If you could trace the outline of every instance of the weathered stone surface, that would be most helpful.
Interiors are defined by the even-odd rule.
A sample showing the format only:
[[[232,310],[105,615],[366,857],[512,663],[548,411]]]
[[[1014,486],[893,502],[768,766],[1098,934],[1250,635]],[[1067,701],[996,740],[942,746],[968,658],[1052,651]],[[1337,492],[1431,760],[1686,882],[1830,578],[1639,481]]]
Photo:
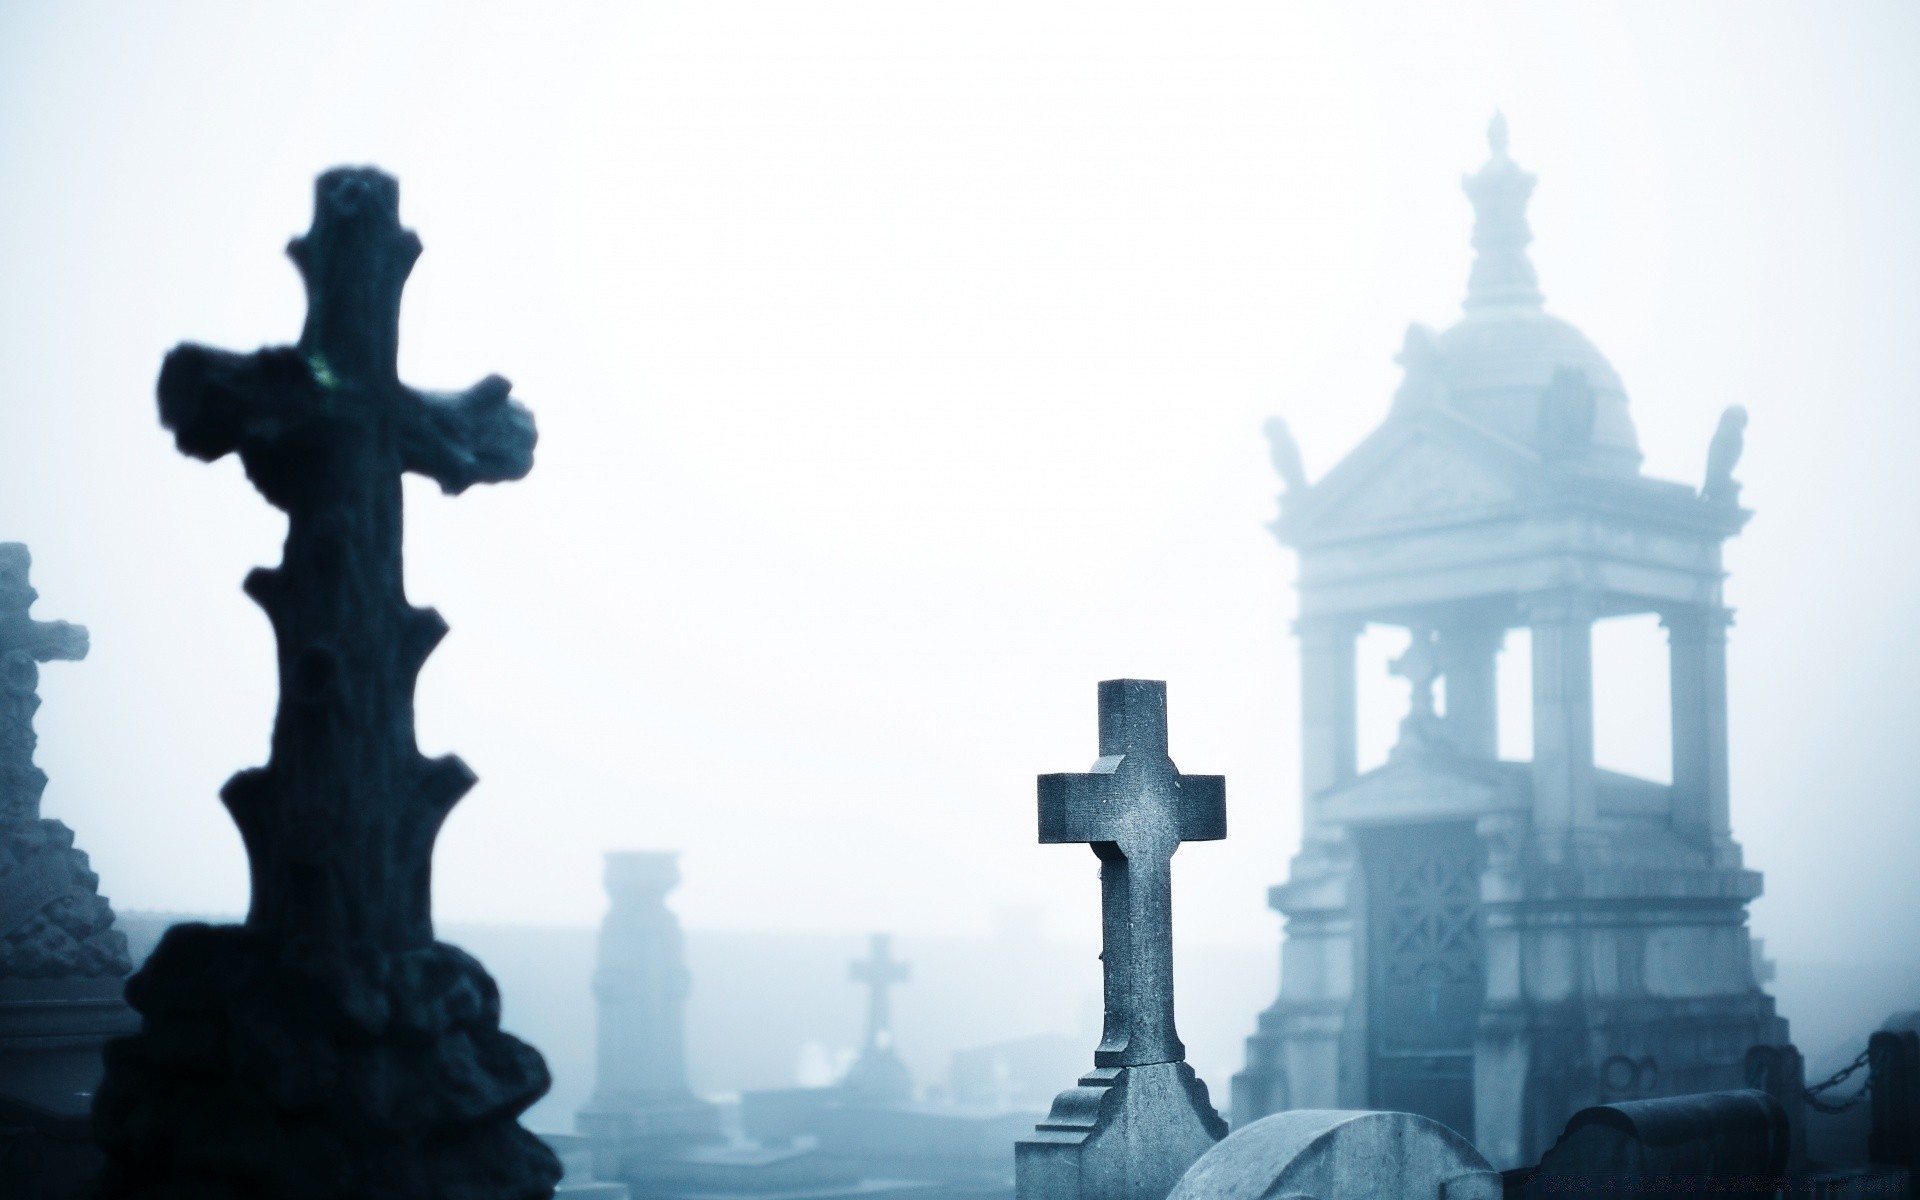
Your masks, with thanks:
[[[424,759],[414,745],[413,692],[418,670],[447,628],[435,612],[411,607],[403,594],[401,473],[418,472],[455,494],[475,483],[519,478],[531,467],[533,420],[495,376],[458,395],[430,395],[402,385],[396,373],[400,295],[421,244],[398,224],[398,184],[372,169],[335,169],[318,179],[313,229],[288,247],[307,284],[308,316],[299,344],[240,355],[186,344],[169,353],[159,379],[160,417],[184,453],[209,461],[237,452],[254,486],[289,518],[283,565],[251,573],[245,588],[270,616],[278,645],[280,695],[268,764],[236,775],[221,793],[248,850],[253,892],[245,926],[176,925],[126,988],[143,1030],[109,1046],[95,1121],[108,1161],[105,1197],[463,1197],[512,1200],[549,1196],[561,1171],[552,1153],[516,1121],[550,1082],[538,1053],[499,1030],[499,994],[480,963],[433,938],[429,886],[432,846],[444,817],[475,780],[458,758]]]
[[[1190,1166],[1169,1200],[1501,1200],[1502,1179],[1466,1140],[1437,1122],[1409,1113],[1335,1110],[1295,1110],[1267,1117],[1237,1130]]]
[[[1039,778],[1039,832],[1041,843],[1089,842],[1101,863],[1105,1018],[1094,1071],[1056,1099],[1048,1118],[1016,1146],[1016,1183],[1019,1200],[1161,1200],[1189,1163],[1227,1131],[1188,1064],[1174,1022],[1170,860],[1183,841],[1220,839],[1226,836],[1224,776],[1181,775],[1168,755],[1165,683],[1122,679],[1099,684],[1099,758],[1090,773],[1045,775]]]
[[[1707,1200],[1773,1200],[1787,1173],[1791,1136],[1785,1110],[1765,1092],[1750,1089],[1688,1095],[1591,1107],[1573,1115],[1561,1137],[1534,1169],[1517,1174],[1508,1191],[1517,1200],[1582,1200],[1602,1196],[1615,1200],[1667,1200],[1676,1196]]]

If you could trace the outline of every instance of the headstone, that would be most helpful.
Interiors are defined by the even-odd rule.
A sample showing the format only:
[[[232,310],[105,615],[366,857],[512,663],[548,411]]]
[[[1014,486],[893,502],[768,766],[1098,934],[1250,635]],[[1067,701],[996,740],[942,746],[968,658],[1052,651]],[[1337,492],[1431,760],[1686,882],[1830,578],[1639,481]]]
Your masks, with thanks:
[[[100,1048],[107,1039],[131,1031],[136,1019],[120,997],[131,966],[124,938],[85,854],[74,847],[74,833],[61,822],[40,815],[46,776],[33,762],[39,662],[84,659],[89,647],[86,629],[62,621],[35,621],[28,613],[37,595],[29,582],[30,557],[26,545],[0,542],[0,1176],[50,1194],[80,1186],[98,1167],[88,1128],[93,1094],[100,1078]]]
[[[1507,1194],[1515,1200],[1583,1200],[1603,1196],[1613,1200],[1665,1200],[1683,1196],[1699,1200],[1773,1200],[1786,1177],[1791,1137],[1785,1112],[1770,1095],[1749,1089],[1687,1095],[1590,1107],[1574,1114],[1558,1141],[1533,1170],[1513,1173]]]
[[[143,1029],[109,1046],[95,1120],[107,1158],[103,1196],[257,1195],[326,1198],[528,1198],[549,1196],[561,1171],[554,1155],[516,1120],[550,1084],[539,1053],[500,1031],[500,994],[477,960],[434,939],[429,882],[433,844],[445,816],[476,779],[458,757],[424,758],[415,745],[412,695],[418,671],[448,627],[434,611],[409,606],[403,591],[401,474],[413,471],[455,495],[475,483],[518,479],[530,469],[534,423],[496,375],[457,395],[424,394],[399,382],[396,365],[400,295],[421,243],[399,224],[397,182],[373,169],[335,169],[318,178],[313,229],[288,247],[305,280],[309,310],[299,343],[242,355],[186,344],[168,354],[158,384],[161,419],[182,452],[209,462],[237,452],[253,485],[288,517],[283,565],[251,573],[245,590],[268,613],[277,640],[280,694],[267,765],[236,774],[221,793],[248,850],[253,895],[244,926],[175,925],[126,988]]]
[[[1099,683],[1099,758],[1089,773],[1043,775],[1038,780],[1039,839],[1042,843],[1089,842],[1101,864],[1105,1027],[1092,1072],[1057,1097],[1046,1120],[1016,1146],[1016,1195],[1022,1200],[1163,1200],[1185,1169],[1228,1132],[1186,1059],[1174,1022],[1170,861],[1185,841],[1222,839],[1226,833],[1224,776],[1182,775],[1168,756],[1165,683],[1121,678]]]
[[[889,1000],[890,988],[909,979],[909,967],[891,957],[889,934],[877,933],[871,935],[868,959],[850,964],[850,978],[868,988],[868,1013],[862,1050],[841,1083],[848,1100],[867,1104],[900,1104],[912,1099],[913,1079],[909,1068],[894,1049]]]
[[[685,1008],[690,985],[681,927],[665,900],[680,880],[676,853],[621,852],[606,855],[605,883],[611,903],[600,930],[593,989],[597,1005],[596,1089],[577,1117],[577,1127],[593,1141],[597,1172],[604,1178],[617,1178],[626,1157],[667,1154],[686,1146],[720,1139],[719,1111],[694,1095],[689,1085],[685,1052]]]
[[[1376,1111],[1295,1110],[1263,1118],[1235,1131],[1195,1162],[1181,1179],[1169,1200],[1501,1200],[1503,1180],[1467,1141],[1440,1123],[1414,1114]]]

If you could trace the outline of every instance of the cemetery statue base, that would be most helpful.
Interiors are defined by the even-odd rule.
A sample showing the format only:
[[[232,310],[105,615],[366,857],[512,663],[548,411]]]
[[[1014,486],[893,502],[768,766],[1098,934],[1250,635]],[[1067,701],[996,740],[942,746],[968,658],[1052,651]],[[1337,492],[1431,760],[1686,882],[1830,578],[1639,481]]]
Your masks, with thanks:
[[[397,182],[373,169],[337,169],[319,177],[313,229],[288,248],[305,279],[309,310],[299,344],[240,355],[187,344],[169,353],[159,379],[160,417],[185,454],[211,462],[236,451],[253,485],[288,517],[283,565],[250,574],[245,590],[268,614],[277,640],[280,694],[267,765],[237,774],[221,793],[248,851],[253,895],[244,926],[176,925],[126,987],[142,1030],[109,1046],[94,1122],[106,1157],[103,1197],[530,1198],[550,1195],[561,1171],[554,1155],[517,1120],[550,1084],[539,1053],[500,1030],[500,994],[478,961],[433,937],[429,884],[432,848],[442,820],[475,779],[459,758],[425,759],[416,749],[412,696],[418,671],[447,628],[435,611],[410,607],[403,592],[401,473],[418,472],[455,495],[474,483],[518,479],[532,466],[533,421],[497,376],[451,396],[407,388],[396,377],[399,297],[421,244],[399,224]]]
[[[1165,684],[1158,681],[1121,679],[1099,684],[1099,758],[1090,773],[1041,775],[1038,788],[1041,843],[1089,842],[1100,862],[1103,918],[1104,1028],[1093,1071],[1056,1098],[1046,1119],[1015,1147],[1017,1200],[1163,1200],[1190,1165],[1227,1134],[1227,1126],[1211,1105],[1206,1087],[1188,1063],[1174,1024],[1170,863],[1181,842],[1225,837],[1225,785],[1223,776],[1181,775],[1168,756]]]

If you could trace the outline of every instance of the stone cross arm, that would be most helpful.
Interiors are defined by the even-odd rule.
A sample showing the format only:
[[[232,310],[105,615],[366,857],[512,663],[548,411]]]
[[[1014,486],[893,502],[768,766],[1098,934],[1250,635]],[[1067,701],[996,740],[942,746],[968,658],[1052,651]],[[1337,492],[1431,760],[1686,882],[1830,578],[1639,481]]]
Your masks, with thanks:
[[[1161,681],[1111,680],[1099,684],[1100,756],[1088,773],[1058,773],[1039,776],[1039,840],[1043,843],[1116,843],[1147,838],[1164,845],[1169,856],[1179,842],[1225,838],[1225,776],[1180,774],[1168,757],[1165,687]]]
[[[397,184],[371,169],[339,169],[320,176],[312,229],[288,247],[306,282],[309,315],[299,343],[243,355],[191,344],[179,346],[165,360],[158,386],[162,420],[183,452],[208,462],[239,451],[256,486],[283,509],[293,488],[316,485],[315,474],[346,473],[347,445],[395,457],[397,468],[430,477],[452,495],[476,483],[519,479],[530,470],[536,431],[530,413],[509,397],[510,383],[495,375],[453,395],[419,391],[398,382],[397,363],[400,291],[421,248],[417,238],[399,225]]]
[[[63,621],[38,621],[28,615],[37,594],[28,582],[31,561],[27,546],[20,543],[0,543],[0,654],[23,653],[35,662],[82,660],[90,650],[86,627]]]
[[[849,963],[849,974],[852,981],[877,988],[904,982],[909,978],[910,970],[908,964],[892,958],[890,951],[890,937],[884,933],[871,935],[869,958]]]

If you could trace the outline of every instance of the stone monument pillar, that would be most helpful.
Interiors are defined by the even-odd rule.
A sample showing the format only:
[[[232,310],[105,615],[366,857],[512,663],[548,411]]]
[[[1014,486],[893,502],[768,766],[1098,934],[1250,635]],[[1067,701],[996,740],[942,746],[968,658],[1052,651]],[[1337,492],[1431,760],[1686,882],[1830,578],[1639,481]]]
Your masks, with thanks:
[[[1592,601],[1579,593],[1562,591],[1531,598],[1522,605],[1532,635],[1533,779],[1533,820],[1544,851],[1551,857],[1559,857],[1565,834],[1592,826],[1596,816],[1591,631],[1594,617]]]
[[[532,466],[533,420],[496,375],[457,395],[419,392],[397,379],[399,300],[421,243],[399,224],[397,181],[372,169],[333,169],[317,180],[314,226],[288,248],[305,281],[309,309],[299,343],[242,355],[186,344],[167,355],[158,384],[160,415],[182,452],[209,462],[237,452],[253,485],[288,517],[282,565],[250,573],[244,588],[272,620],[281,682],[268,764],[236,774],[220,793],[247,847],[253,893],[245,926],[174,925],[127,987],[127,1000],[144,1017],[140,1033],[110,1044],[94,1119],[107,1160],[102,1197],[300,1196],[317,1200],[536,1200],[550,1195],[562,1172],[554,1154],[517,1119],[550,1085],[541,1056],[501,1030],[499,990],[477,960],[433,937],[430,880],[433,845],[443,820],[476,778],[458,757],[424,758],[415,745],[413,694],[417,673],[448,627],[435,611],[410,606],[403,589],[401,474],[413,471],[456,495],[475,483],[520,479]]]
[[[1729,851],[1730,831],[1726,673],[1726,638],[1732,614],[1719,606],[1702,605],[1671,609],[1661,619],[1669,633],[1672,771],[1674,800],[1673,822],[1675,831],[1700,846],[1724,855]]]
[[[120,997],[130,966],[125,939],[114,926],[114,915],[70,828],[40,814],[46,776],[33,762],[39,662],[83,659],[88,651],[87,630],[74,624],[36,621],[28,613],[36,595],[29,583],[30,558],[26,545],[0,542],[0,1110],[0,1122],[23,1130],[11,1140],[32,1139],[42,1173],[65,1180],[93,1169],[91,1147],[60,1151],[84,1132],[101,1071],[101,1048],[106,1039],[132,1031],[137,1019]],[[0,1161],[12,1162],[11,1154],[0,1148]]]
[[[593,990],[597,1005],[596,1080],[592,1097],[575,1119],[580,1132],[594,1140],[596,1174],[612,1179],[628,1154],[657,1154],[720,1137],[718,1110],[695,1097],[689,1086],[685,1057],[684,1017],[689,985],[681,927],[665,900],[680,881],[675,852],[617,852],[606,854],[605,882],[610,904],[600,930]]]
[[[1357,694],[1356,644],[1360,626],[1353,621],[1302,621],[1295,626],[1301,643],[1302,796],[1309,804],[1316,795],[1352,779],[1356,765]]]

